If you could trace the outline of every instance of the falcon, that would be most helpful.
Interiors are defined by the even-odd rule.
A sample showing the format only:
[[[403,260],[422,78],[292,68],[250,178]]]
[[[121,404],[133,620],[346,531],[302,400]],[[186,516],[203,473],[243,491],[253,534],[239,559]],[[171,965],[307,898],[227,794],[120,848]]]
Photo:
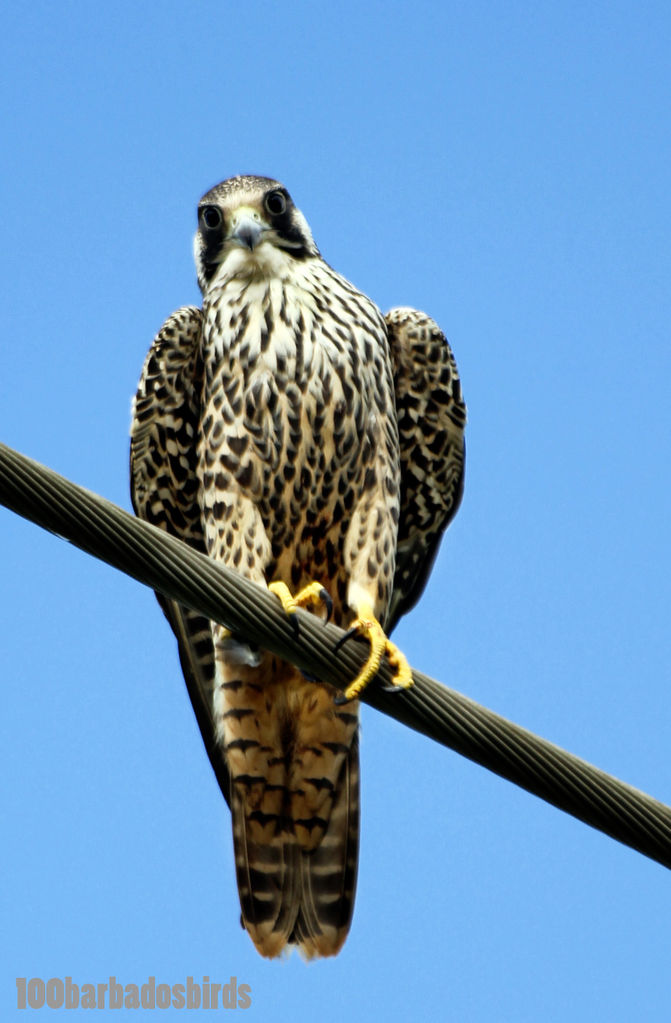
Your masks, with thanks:
[[[388,637],[401,616],[414,607],[425,585],[443,532],[457,510],[463,490],[465,407],[452,350],[435,322],[417,310],[396,307],[384,317],[374,303],[323,261],[306,220],[282,184],[266,177],[236,176],[214,187],[200,200],[194,250],[203,307],[184,306],[167,319],[149,349],[134,402],[131,435],[131,493],[136,514],[276,594],[289,615],[300,605],[323,615],[369,643],[369,659],[342,696],[335,688],[306,678],[294,667],[158,593],[157,597],[175,634],[189,695],[215,775],[230,809],[242,923],[262,956],[274,957],[296,944],[306,958],[337,954],[351,925],[357,870],[359,819],[358,697],[386,656],[401,687],[413,683],[407,660]]]

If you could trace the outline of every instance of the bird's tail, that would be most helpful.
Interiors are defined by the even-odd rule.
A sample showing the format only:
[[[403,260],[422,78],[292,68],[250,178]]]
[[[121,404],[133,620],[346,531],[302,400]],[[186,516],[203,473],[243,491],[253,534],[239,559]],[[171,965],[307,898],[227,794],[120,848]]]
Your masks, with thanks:
[[[336,955],[347,936],[353,911],[358,855],[359,809],[358,706],[335,707],[333,690],[307,682],[292,667],[275,664],[270,685],[244,684],[237,689],[235,713],[240,724],[247,720],[246,737],[228,738],[227,755],[231,777],[231,802],[235,862],[243,923],[259,952],[268,958],[280,955],[287,945],[297,945],[306,958]],[[266,727],[258,727],[264,715]]]
[[[359,829],[359,771],[358,736],[355,736],[343,764],[336,788],[326,831],[317,846],[311,851],[301,850],[300,859],[301,897],[299,910],[290,941],[298,946],[306,958],[334,955],[340,950],[349,931],[354,905],[358,859]]]

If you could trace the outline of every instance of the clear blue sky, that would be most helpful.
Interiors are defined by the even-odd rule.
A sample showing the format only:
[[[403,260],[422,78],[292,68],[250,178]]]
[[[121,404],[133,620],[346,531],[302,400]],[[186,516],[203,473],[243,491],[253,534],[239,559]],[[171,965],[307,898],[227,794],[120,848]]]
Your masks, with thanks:
[[[3,17],[2,190],[3,355],[0,382],[0,439],[126,507],[129,404],[151,338],[172,309],[198,299],[191,249],[197,199],[215,182],[241,171],[282,179],[307,217],[324,257],[383,307],[411,303],[434,315],[453,342],[469,407],[467,492],[421,604],[395,634],[413,665],[666,802],[671,802],[670,569],[670,92],[671,14],[664,3],[531,2],[297,3],[17,3]],[[350,939],[336,961],[265,963],[239,928],[228,819],[190,711],[171,635],[149,591],[0,508],[2,659],[2,1019],[14,1018],[17,976],[102,981],[181,983],[189,975],[251,985],[250,1019],[297,1020],[668,1020],[671,946],[671,877],[667,871],[489,773],[366,709],[362,729],[362,848],[357,907]]]

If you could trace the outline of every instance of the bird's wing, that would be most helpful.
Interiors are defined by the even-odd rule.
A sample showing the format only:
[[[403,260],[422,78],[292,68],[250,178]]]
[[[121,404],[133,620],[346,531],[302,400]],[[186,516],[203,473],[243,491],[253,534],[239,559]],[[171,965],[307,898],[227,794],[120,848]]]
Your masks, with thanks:
[[[182,307],[167,320],[155,338],[145,361],[133,407],[130,456],[132,504],[138,516],[186,542],[192,547],[204,553],[205,545],[197,494],[196,445],[200,411],[200,383],[202,379],[200,348],[202,313],[197,307]],[[213,712],[214,654],[209,620],[158,593],[157,598],[177,638],[181,664],[190,698],[208,755],[224,797],[230,806],[230,781],[222,746],[216,742]]]
[[[396,308],[385,315],[392,360],[401,456],[401,501],[393,594],[386,623],[388,632],[392,631],[401,616],[414,606],[424,589],[444,531],[456,513],[463,493],[465,455],[464,437],[466,410],[455,360],[447,340],[435,322],[423,313],[409,308]]]

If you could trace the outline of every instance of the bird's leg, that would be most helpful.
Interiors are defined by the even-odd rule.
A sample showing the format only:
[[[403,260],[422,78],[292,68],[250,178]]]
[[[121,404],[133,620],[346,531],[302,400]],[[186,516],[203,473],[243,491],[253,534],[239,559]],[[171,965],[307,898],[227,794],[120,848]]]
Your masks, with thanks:
[[[302,588],[297,594],[292,595],[287,585],[281,581],[270,582],[268,587],[279,599],[285,612],[290,616],[296,633],[298,633],[298,623],[294,613],[298,607],[310,609],[323,605],[326,610],[326,622],[330,619],[333,608],[333,602],[328,592],[320,582],[315,581]]]
[[[364,636],[368,638],[371,648],[368,659],[357,677],[351,682],[342,695],[336,698],[336,703],[344,703],[358,696],[378,672],[382,658],[386,654],[390,666],[394,672],[395,689],[406,689],[413,685],[412,673],[407,659],[397,646],[389,640],[376,617],[370,604],[361,604],[358,608],[358,615],[349,629],[336,645],[336,651],[355,636]]]

